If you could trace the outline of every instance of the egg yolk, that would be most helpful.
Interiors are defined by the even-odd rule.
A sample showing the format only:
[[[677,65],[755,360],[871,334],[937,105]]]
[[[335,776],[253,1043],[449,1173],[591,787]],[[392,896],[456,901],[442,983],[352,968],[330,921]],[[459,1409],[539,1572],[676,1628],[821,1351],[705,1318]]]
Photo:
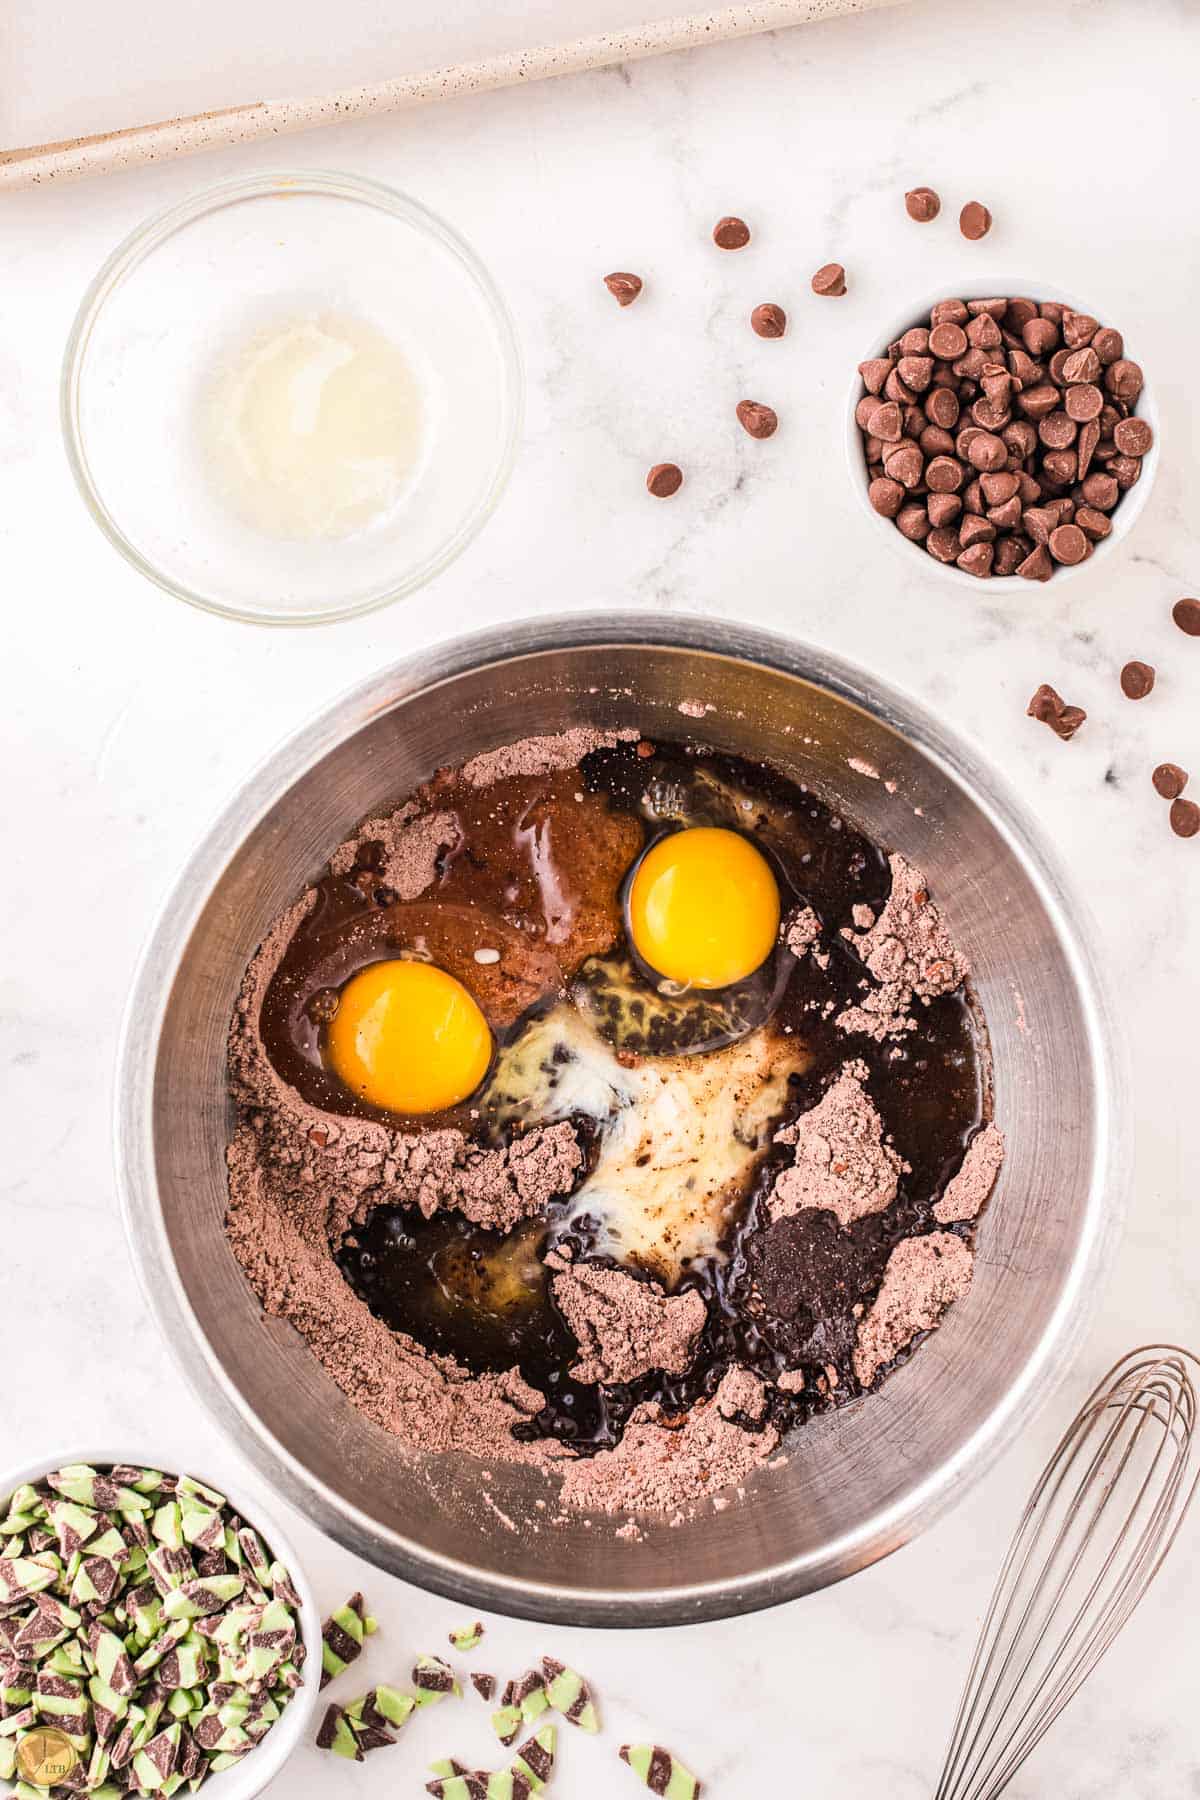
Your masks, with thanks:
[[[457,979],[431,964],[406,960],[385,960],[370,965],[352,977],[341,992],[338,1008],[328,1026],[325,1043],[326,1057],[336,1075],[350,1091],[375,1107],[401,1114],[425,1114],[440,1111],[465,1099],[481,1083],[491,1061],[492,1039],[488,1024],[474,999]]]
[[[657,842],[639,862],[631,887],[629,901],[630,935],[639,954],[650,967],[667,979],[705,989],[722,988],[745,978],[766,960],[775,944],[780,920],[780,896],[772,869],[760,851],[737,832],[720,828],[698,827],[679,830]]]

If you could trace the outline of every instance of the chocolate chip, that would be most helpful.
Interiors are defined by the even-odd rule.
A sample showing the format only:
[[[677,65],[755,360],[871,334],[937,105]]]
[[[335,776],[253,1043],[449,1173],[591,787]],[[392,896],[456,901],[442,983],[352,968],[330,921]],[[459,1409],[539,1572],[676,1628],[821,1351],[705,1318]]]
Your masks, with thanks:
[[[956,561],[961,552],[961,543],[957,533],[950,527],[931,530],[925,545],[927,552],[943,563],[952,563]]]
[[[1189,779],[1188,773],[1175,763],[1165,762],[1155,768],[1151,777],[1154,788],[1161,797],[1168,800],[1177,799],[1183,792]]]
[[[650,493],[656,497],[669,497],[675,494],[682,485],[683,477],[681,469],[673,463],[662,463],[652,467],[647,475],[646,484]]]
[[[965,473],[961,463],[947,455],[933,458],[925,471],[925,479],[931,493],[957,493],[964,483]]]
[[[752,328],[757,335],[765,339],[778,339],[784,336],[786,329],[786,314],[783,308],[774,303],[761,303],[752,310],[750,321]],[[887,368],[885,367],[879,383],[886,378]]]
[[[928,516],[933,526],[940,528],[951,524],[959,517],[963,510],[963,502],[959,495],[954,493],[931,491],[926,502]]]
[[[899,406],[896,402],[884,402],[877,405],[871,413],[867,422],[867,431],[873,436],[885,442],[898,442],[903,435],[901,414]]]
[[[1017,537],[1009,535],[999,539],[996,548],[996,553],[992,573],[998,576],[1013,576],[1027,553],[1022,541]]]
[[[895,523],[902,534],[912,542],[923,543],[930,533],[932,526],[930,514],[918,503],[912,502],[901,507],[895,516]]]
[[[1187,798],[1176,798],[1171,805],[1169,815],[1170,825],[1175,834],[1182,838],[1193,838],[1200,830],[1200,806]]]
[[[939,215],[941,203],[938,194],[931,188],[923,186],[905,192],[905,206],[909,217],[916,222],[925,223],[930,222]]]
[[[1048,541],[1048,548],[1055,561],[1068,566],[1080,563],[1088,556],[1091,547],[1089,541],[1080,528],[1072,523],[1060,525],[1051,532]]]
[[[1116,399],[1127,402],[1134,402],[1140,393],[1144,382],[1143,372],[1137,363],[1121,357],[1106,368],[1104,376],[1104,383],[1107,389]]]
[[[937,326],[943,323],[952,323],[963,325],[967,322],[970,316],[967,306],[961,299],[948,299],[935,303],[931,310],[930,321],[932,326]]]
[[[841,264],[829,263],[818,269],[811,279],[811,286],[814,294],[825,297],[842,297],[846,292],[845,270]]]
[[[1048,414],[1039,422],[1038,433],[1040,441],[1050,449],[1064,449],[1074,444],[1078,429],[1076,422],[1061,408]]]
[[[1200,600],[1193,598],[1183,598],[1176,601],[1172,609],[1172,618],[1177,627],[1187,635],[1194,637],[1200,636]]]
[[[960,415],[960,402],[957,395],[946,388],[934,388],[925,402],[925,411],[928,419],[938,427],[949,430],[957,423]]]
[[[772,408],[762,403],[746,400],[738,403],[736,409],[737,416],[743,427],[750,436],[757,439],[765,439],[773,435],[778,427],[778,416]]]
[[[1127,457],[1140,458],[1148,453],[1154,441],[1152,428],[1145,420],[1138,418],[1128,418],[1120,421],[1115,427],[1113,434],[1118,451]]]
[[[604,284],[622,308],[629,306],[642,291],[643,282],[637,275],[627,272],[614,272],[604,277]]]
[[[1155,685],[1155,671],[1152,666],[1137,660],[1130,660],[1122,669],[1120,675],[1120,683],[1123,693],[1132,700],[1139,700],[1148,696]]]
[[[1095,541],[1105,538],[1112,532],[1112,521],[1103,513],[1085,505],[1076,508],[1074,521],[1087,536]]]
[[[923,355],[904,355],[897,364],[897,372],[908,388],[916,395],[922,394],[929,388],[933,372],[933,359]]]
[[[1070,385],[1077,383],[1093,383],[1099,379],[1102,367],[1097,353],[1088,345],[1073,352],[1063,360],[1061,376],[1064,385]]]
[[[1022,341],[1031,357],[1042,358],[1058,344],[1059,338],[1058,328],[1053,322],[1038,316],[1027,321],[1021,331]]]
[[[972,200],[961,209],[959,220],[960,230],[963,236],[972,241],[980,241],[989,231],[992,224],[991,212],[981,203]]]
[[[1062,328],[1064,341],[1069,348],[1077,349],[1091,344],[1099,328],[1099,321],[1090,315],[1066,310],[1063,315]]]
[[[985,578],[991,574],[995,553],[994,543],[988,541],[977,541],[962,551],[956,560],[957,566],[965,572],[978,578]]]
[[[882,393],[886,380],[892,369],[892,364],[888,358],[871,358],[859,364],[858,368],[868,395],[877,395]]]
[[[907,439],[890,451],[884,458],[884,468],[888,476],[899,481],[908,489],[917,487],[925,470],[924,459],[919,446]]]
[[[1108,366],[1122,358],[1124,351],[1123,335],[1117,330],[1110,328],[1101,328],[1095,334],[1091,343],[1103,365]]]
[[[1143,464],[1141,458],[1120,454],[1116,454],[1106,459],[1106,468],[1121,490],[1130,489],[1141,477]]]
[[[962,356],[968,347],[968,340],[960,324],[950,321],[935,323],[930,332],[929,348],[935,356],[944,360],[953,360]]]
[[[1046,544],[1038,544],[1017,568],[1016,572],[1019,577],[1029,580],[1048,581],[1052,575],[1054,565]]]
[[[738,250],[750,242],[750,229],[743,219],[733,216],[725,216],[718,220],[712,234],[713,240],[717,246],[725,250]]]
[[[1042,462],[1042,475],[1044,481],[1062,487],[1072,484],[1077,479],[1077,454],[1073,449],[1049,450]]]
[[[982,472],[999,470],[1004,468],[1007,461],[1008,451],[1002,439],[993,433],[981,430],[973,436],[966,450],[967,457],[974,467]]]
[[[1032,696],[1027,709],[1028,716],[1049,725],[1063,741],[1069,741],[1076,733],[1086,718],[1086,712],[1077,706],[1067,705],[1053,687],[1047,684],[1041,684]]]
[[[1108,511],[1116,504],[1120,491],[1117,483],[1111,475],[1093,472],[1083,481],[1081,490],[1084,501],[1090,506],[1102,511]]]
[[[1100,389],[1092,383],[1081,383],[1069,388],[1064,401],[1065,411],[1071,419],[1080,424],[1097,420],[1103,408],[1103,397]],[[1097,439],[1100,432],[1097,427]]]
[[[871,481],[868,487],[868,497],[874,510],[882,516],[891,519],[896,518],[904,504],[906,491],[902,484],[886,476]]]

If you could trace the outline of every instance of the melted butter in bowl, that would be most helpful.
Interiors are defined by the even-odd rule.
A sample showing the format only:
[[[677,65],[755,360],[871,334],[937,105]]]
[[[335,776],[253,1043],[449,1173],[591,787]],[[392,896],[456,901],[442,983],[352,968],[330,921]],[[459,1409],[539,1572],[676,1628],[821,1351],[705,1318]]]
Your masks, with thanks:
[[[416,478],[426,449],[428,400],[413,364],[397,344],[360,318],[328,311],[318,315],[290,317],[260,331],[228,355],[207,390],[201,423],[208,471],[220,495],[245,524],[272,537],[305,539],[346,537],[391,513]]]

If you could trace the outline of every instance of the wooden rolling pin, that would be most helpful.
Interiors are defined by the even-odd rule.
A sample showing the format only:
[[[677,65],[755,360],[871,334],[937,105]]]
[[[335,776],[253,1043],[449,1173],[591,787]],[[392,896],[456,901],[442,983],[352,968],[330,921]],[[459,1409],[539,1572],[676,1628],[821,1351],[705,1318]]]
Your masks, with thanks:
[[[626,30],[592,35],[567,43],[507,52],[477,61],[362,85],[322,97],[266,100],[101,134],[0,152],[0,191],[57,183],[335,123],[343,123],[561,75],[585,72],[661,53],[899,4],[901,0],[757,0],[752,4],[727,4],[710,12],[677,16]]]

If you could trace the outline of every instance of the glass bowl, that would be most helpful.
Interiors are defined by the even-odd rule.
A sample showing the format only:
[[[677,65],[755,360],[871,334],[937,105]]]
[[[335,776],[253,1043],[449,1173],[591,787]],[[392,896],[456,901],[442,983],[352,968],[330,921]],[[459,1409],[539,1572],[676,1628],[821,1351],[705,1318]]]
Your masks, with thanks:
[[[92,516],[125,558],[167,592],[213,613],[263,623],[321,623],[366,613],[410,593],[447,565],[478,531],[500,499],[514,460],[522,416],[522,365],[514,328],[501,296],[474,252],[445,222],[413,200],[371,180],[320,171],[271,173],[212,186],[145,223],[111,255],[83,299],[66,348],[60,409],[68,459]],[[216,480],[204,412],[238,352],[263,332],[327,315],[341,315],[383,336],[408,361],[422,394],[421,450],[405,486],[387,512],[349,535],[284,537],[243,522]]]

